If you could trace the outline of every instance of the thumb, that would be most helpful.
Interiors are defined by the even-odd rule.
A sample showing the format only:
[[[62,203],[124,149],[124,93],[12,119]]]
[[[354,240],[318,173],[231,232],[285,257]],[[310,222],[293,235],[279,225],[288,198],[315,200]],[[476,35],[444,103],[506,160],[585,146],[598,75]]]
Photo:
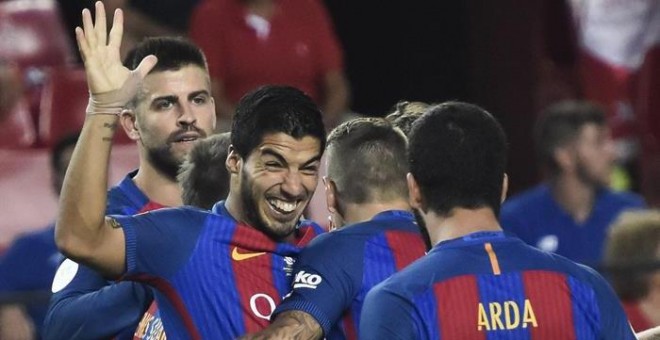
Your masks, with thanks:
[[[143,59],[135,70],[135,71],[139,73],[140,77],[143,78],[152,70],[157,63],[158,60],[156,56],[152,55],[148,55]]]

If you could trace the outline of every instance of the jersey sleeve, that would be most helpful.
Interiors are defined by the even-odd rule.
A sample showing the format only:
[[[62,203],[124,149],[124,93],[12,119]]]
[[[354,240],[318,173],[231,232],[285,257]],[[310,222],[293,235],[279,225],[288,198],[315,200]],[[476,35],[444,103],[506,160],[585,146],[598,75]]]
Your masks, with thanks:
[[[132,336],[142,315],[153,298],[149,289],[141,284],[132,282],[109,283],[100,275],[90,268],[79,265],[70,260],[65,260],[60,267],[53,284],[54,292],[44,324],[44,339],[99,339],[122,335]],[[121,340],[126,336],[119,336]]]
[[[35,281],[41,281],[38,279],[39,273],[34,272],[36,261],[34,261],[35,244],[32,242],[30,237],[19,237],[0,258],[0,292],[27,290],[35,289],[33,286]]]
[[[169,209],[162,209],[133,216],[110,216],[121,224],[125,235],[126,259],[126,268],[125,279],[136,280],[155,278],[168,278],[177,272],[188,260],[197,242],[198,237],[205,224],[207,214],[192,208],[173,208]]]
[[[340,320],[342,314],[351,304],[353,298],[358,292],[361,286],[362,272],[362,260],[351,261],[346,259],[359,259],[363,257],[349,255],[363,250],[360,242],[351,242],[346,239],[340,239],[339,235],[330,233],[320,236],[301,252],[294,266],[294,278],[292,284],[292,290],[275,311],[274,315],[291,310],[296,310],[306,312],[316,319],[323,329],[324,334],[328,335],[333,325]],[[332,254],[342,254],[342,258],[333,257]]]
[[[419,339],[420,335],[415,330],[414,307],[410,301],[386,289],[382,283],[372,289],[366,296],[361,313],[359,335],[359,339]]]
[[[601,317],[601,339],[636,339],[632,328],[619,299],[611,287],[604,278],[594,271],[588,268],[592,273],[594,277],[594,287]]]

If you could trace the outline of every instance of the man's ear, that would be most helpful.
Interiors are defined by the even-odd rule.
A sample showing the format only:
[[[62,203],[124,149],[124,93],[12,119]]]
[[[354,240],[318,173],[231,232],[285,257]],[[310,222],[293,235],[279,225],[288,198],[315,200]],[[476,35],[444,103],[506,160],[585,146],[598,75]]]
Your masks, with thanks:
[[[420,189],[412,173],[408,173],[406,177],[409,194],[409,202],[412,208],[418,209],[422,211],[422,212],[426,212],[426,208],[422,197]]]
[[[327,176],[323,176],[322,179],[324,186],[328,211],[331,213],[335,213],[338,211],[336,198],[337,190],[335,182]]]
[[[138,123],[134,112],[130,109],[126,109],[121,112],[120,117],[120,122],[124,131],[129,138],[134,141],[140,140],[140,135]]]
[[[226,167],[228,170],[230,174],[238,174],[240,171],[242,159],[241,157],[234,148],[233,145],[230,145],[228,155],[226,161]]]
[[[559,147],[554,150],[552,154],[556,163],[559,167],[561,172],[564,172],[574,168],[575,161],[573,155],[573,150],[569,147]]]
[[[507,196],[508,190],[509,181],[508,180],[508,176],[505,172],[503,179],[502,188],[501,199],[501,203],[504,202]]]

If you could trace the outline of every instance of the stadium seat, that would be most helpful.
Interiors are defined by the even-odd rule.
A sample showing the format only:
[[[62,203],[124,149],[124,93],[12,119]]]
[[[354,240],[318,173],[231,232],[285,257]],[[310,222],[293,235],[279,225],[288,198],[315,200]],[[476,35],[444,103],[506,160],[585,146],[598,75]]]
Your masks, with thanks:
[[[55,68],[49,71],[41,95],[39,119],[39,143],[46,146],[50,145],[65,135],[79,131],[82,127],[85,117],[85,111],[88,101],[88,92],[84,69],[66,68]],[[122,130],[117,132],[114,143],[133,143]]]
[[[21,98],[5,118],[0,121],[0,149],[13,149],[28,148],[34,145],[36,141],[36,131],[30,114],[28,102],[26,98]]]
[[[0,2],[0,59],[12,61],[18,64],[21,68],[64,65],[74,61],[73,49],[65,32],[56,1],[52,0],[12,0]]]

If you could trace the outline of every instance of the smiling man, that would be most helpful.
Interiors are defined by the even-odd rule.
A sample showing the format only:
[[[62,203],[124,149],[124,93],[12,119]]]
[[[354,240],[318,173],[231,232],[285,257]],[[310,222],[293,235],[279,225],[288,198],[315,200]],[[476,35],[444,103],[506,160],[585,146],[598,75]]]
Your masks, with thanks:
[[[108,277],[147,282],[153,286],[167,336],[174,339],[231,338],[265,327],[274,308],[288,289],[293,262],[301,247],[321,231],[319,227],[300,218],[316,187],[320,160],[325,144],[325,132],[320,111],[310,98],[297,89],[281,86],[266,86],[246,95],[238,105],[233,122],[227,167],[230,173],[230,190],[227,201],[216,204],[211,212],[188,207],[158,210],[134,216],[105,216],[104,180],[107,176],[111,137],[120,112],[147,82],[143,80],[160,61],[153,55],[145,56],[133,72],[119,62],[122,23],[122,11],[116,11],[108,42],[103,4],[97,3],[95,24],[87,11],[83,13],[84,29],[77,29],[78,43],[84,60],[91,97],[89,111],[65,181],[56,229],[56,242],[66,256],[94,268]],[[171,139],[187,145],[188,134]],[[165,101],[155,108],[169,107]]]

